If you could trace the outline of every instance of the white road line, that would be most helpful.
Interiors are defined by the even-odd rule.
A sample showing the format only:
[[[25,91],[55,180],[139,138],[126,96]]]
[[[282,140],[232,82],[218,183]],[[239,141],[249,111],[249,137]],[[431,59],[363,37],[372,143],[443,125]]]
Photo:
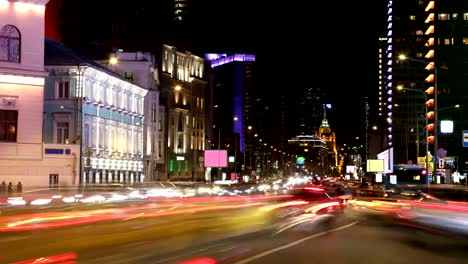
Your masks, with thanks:
[[[353,222],[353,223],[333,229],[315,234],[301,239],[286,245],[266,251],[264,252],[251,257],[234,263],[235,264],[244,264],[271,254],[291,247],[297,245],[313,238],[315,238],[326,234],[344,229],[351,227],[356,224],[360,222],[358,221]]]
[[[233,247],[229,247],[225,249],[218,251],[216,252],[225,252],[235,248],[234,245]]]

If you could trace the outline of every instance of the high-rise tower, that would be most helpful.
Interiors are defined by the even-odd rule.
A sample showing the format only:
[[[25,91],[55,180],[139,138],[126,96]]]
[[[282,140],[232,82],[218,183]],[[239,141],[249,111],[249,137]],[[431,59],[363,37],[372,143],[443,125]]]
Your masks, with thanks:
[[[468,73],[462,70],[468,62],[468,8],[464,1],[404,0],[388,1],[387,37],[386,62],[388,68],[385,83],[386,91],[392,93],[391,110],[388,120],[390,125],[389,142],[394,147],[395,163],[407,163],[425,155],[425,145],[429,144],[430,154],[435,156],[438,149],[442,148],[447,151],[442,170],[438,178],[433,178],[434,182],[443,181],[445,169],[468,171],[464,162],[468,160],[467,149],[461,144],[463,131],[467,124],[462,117],[463,111],[468,108],[463,104],[468,98],[467,94],[463,90],[468,84]],[[442,131],[441,120],[454,120],[454,133],[446,133]],[[429,123],[428,127],[429,137],[425,137],[425,121],[426,117]],[[398,59],[399,55],[405,55],[407,59],[402,61]],[[424,116],[425,103],[428,108],[428,115]],[[408,89],[401,91],[397,90],[398,85]],[[463,107],[454,107],[459,104]]]

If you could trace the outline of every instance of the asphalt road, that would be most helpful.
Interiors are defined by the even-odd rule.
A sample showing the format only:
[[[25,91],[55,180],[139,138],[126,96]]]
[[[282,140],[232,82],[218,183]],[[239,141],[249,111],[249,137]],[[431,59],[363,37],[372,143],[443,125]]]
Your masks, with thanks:
[[[346,214],[340,215],[294,215],[275,219],[269,214],[259,213],[259,206],[236,208],[221,208],[210,211],[185,211],[179,214],[148,218],[131,217],[117,220],[62,228],[20,232],[0,233],[0,263],[12,263],[24,260],[72,252],[76,254],[76,263],[181,263],[191,260],[193,264],[233,263],[231,264],[260,263],[388,263],[445,263],[468,263],[468,243],[466,239],[440,235],[417,229],[392,225],[360,218],[359,220]],[[204,258],[205,262],[194,262],[200,258]],[[220,204],[206,204],[202,206],[217,206]]]
[[[322,223],[317,226],[309,223],[300,225],[276,235],[265,231],[234,239],[225,240],[214,244],[208,244],[190,251],[183,251],[176,253],[172,257],[147,259],[148,263],[179,263],[200,258],[209,258],[214,260],[218,263],[230,263],[234,264],[259,263],[272,264],[279,263],[312,263],[316,264],[345,263],[429,263],[467,263],[468,257],[468,241],[460,238],[446,237],[439,234],[435,234],[409,228],[378,224],[365,221],[352,221],[348,219],[336,219],[329,223]]]

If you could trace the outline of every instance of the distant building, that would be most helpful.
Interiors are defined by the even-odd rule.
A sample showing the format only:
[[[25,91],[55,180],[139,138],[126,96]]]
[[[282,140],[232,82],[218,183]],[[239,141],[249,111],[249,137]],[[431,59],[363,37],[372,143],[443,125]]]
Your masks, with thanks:
[[[296,120],[297,133],[304,135],[315,134],[319,132],[319,128],[322,116],[321,115],[325,98],[323,89],[317,87],[315,88],[307,88],[302,96],[298,96],[296,103],[296,108],[297,110],[295,114]]]
[[[323,139],[318,136],[314,135],[299,135],[294,138],[288,140],[289,148],[291,152],[296,153],[296,158],[294,162],[291,166],[291,175],[294,173],[301,175],[316,175],[321,177],[327,175],[328,169],[327,159],[328,155],[327,143]]]
[[[333,175],[338,176],[338,153],[337,149],[335,132],[333,132],[330,126],[326,117],[326,107],[323,107],[323,117],[321,125],[320,125],[318,133],[319,137],[323,139],[326,143],[328,154],[324,161],[326,165],[327,169],[327,175]]]

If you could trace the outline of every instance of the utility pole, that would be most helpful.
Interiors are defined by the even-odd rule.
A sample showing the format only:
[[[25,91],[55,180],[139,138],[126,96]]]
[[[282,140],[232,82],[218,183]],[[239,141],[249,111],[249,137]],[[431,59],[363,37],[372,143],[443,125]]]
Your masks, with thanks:
[[[369,114],[369,110],[368,97],[365,97],[365,161],[367,165],[368,155],[369,152],[368,149],[369,143],[368,145],[369,137],[369,117],[368,119]]]

